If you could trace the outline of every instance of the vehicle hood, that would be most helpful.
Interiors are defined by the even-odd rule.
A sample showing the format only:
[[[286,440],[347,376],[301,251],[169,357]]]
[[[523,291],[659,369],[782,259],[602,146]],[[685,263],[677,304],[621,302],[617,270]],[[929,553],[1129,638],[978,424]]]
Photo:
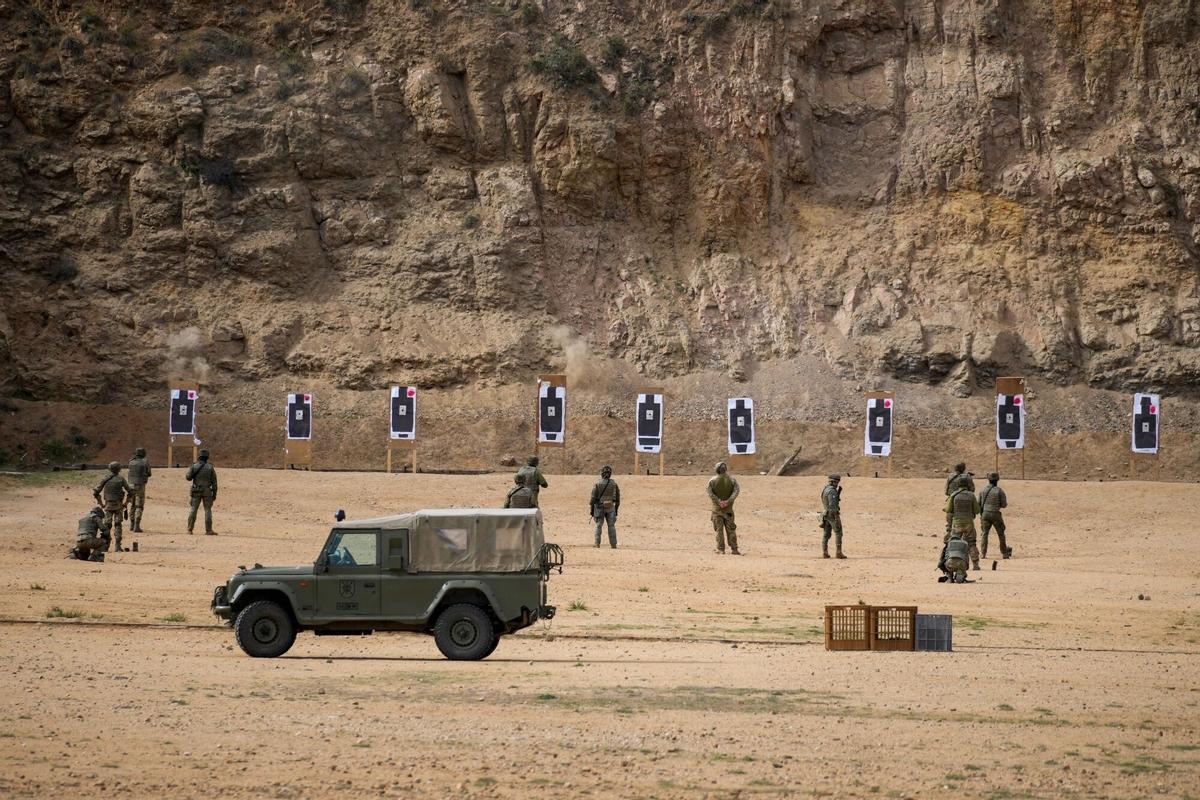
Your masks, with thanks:
[[[315,572],[312,564],[294,566],[276,567],[252,567],[244,570],[240,569],[232,576],[236,579],[267,578],[311,575]]]

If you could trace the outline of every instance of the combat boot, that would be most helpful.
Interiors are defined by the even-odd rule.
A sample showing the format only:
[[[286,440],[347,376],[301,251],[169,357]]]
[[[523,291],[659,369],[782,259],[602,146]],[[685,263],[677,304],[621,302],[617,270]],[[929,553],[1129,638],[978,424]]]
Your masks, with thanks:
[[[1011,558],[1013,552],[1011,547],[1005,547],[1002,551],[1002,555],[1005,560]]]
[[[732,556],[733,555],[738,556],[742,555],[738,549],[733,549],[730,551]]]
[[[831,557],[828,549],[827,543],[823,543],[822,550],[823,558],[827,559]]]
[[[846,559],[847,557],[842,551],[839,547],[836,552],[836,558],[839,559]]]
[[[977,571],[981,570],[981,567],[979,561],[974,561],[972,564],[972,569]]]

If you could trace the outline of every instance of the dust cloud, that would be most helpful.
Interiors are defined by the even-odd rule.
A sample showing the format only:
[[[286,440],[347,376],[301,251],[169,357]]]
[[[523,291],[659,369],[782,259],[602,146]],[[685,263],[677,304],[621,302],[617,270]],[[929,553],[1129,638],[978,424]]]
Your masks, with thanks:
[[[631,393],[634,380],[630,366],[624,362],[599,355],[593,352],[587,340],[577,334],[564,324],[550,329],[550,336],[557,346],[561,348],[565,362],[565,371],[570,389],[597,394],[623,396]]]
[[[203,352],[203,339],[200,331],[196,326],[191,326],[167,336],[167,367],[170,379],[194,380],[200,383],[207,383],[210,368]]]

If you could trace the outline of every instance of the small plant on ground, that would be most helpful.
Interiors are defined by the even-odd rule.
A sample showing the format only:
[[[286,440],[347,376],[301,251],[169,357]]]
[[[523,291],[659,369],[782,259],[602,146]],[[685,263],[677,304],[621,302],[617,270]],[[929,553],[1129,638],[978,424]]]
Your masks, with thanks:
[[[178,612],[174,612],[161,618],[162,621],[172,623],[183,623],[187,621],[186,615]]]
[[[572,600],[568,607],[568,611],[584,611],[588,610],[587,604],[581,600]]]
[[[65,610],[58,606],[54,606],[44,615],[48,618],[56,618],[77,619],[84,616],[84,612],[70,609]]]

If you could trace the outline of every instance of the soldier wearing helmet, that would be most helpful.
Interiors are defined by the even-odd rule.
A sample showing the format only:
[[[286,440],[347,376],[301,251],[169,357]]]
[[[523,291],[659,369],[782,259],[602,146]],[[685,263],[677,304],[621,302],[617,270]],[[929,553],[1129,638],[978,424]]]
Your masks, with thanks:
[[[109,473],[93,490],[93,495],[97,503],[102,506],[103,516],[102,526],[112,532],[116,552],[122,552],[122,514],[131,494],[131,488],[124,477],[120,475],[121,467],[119,462],[113,461],[108,465]]]
[[[531,490],[525,484],[525,479],[523,474],[519,473],[514,476],[515,487],[509,490],[504,504],[504,508],[534,508],[536,507]]]
[[[1007,545],[1006,538],[1006,528],[1001,509],[1007,508],[1007,499],[1005,491],[998,486],[1000,476],[995,471],[988,475],[989,484],[979,492],[979,504],[981,509],[982,557],[987,558],[989,532],[995,527],[1002,556],[1005,560],[1011,557],[1012,551]]]
[[[589,517],[594,520],[594,546],[600,548],[602,527],[606,522],[609,545],[613,549],[617,549],[616,523],[620,502],[620,490],[616,482],[612,480],[612,468],[606,464],[600,471],[600,479],[595,484],[591,493],[589,508]]]
[[[724,555],[727,538],[731,554],[740,555],[736,533],[736,525],[733,505],[740,492],[740,487],[736,479],[728,473],[726,462],[718,462],[715,468],[715,474],[707,484],[707,493],[712,505],[711,517],[716,539],[716,552]]]
[[[965,462],[959,462],[954,467],[954,471],[947,477],[945,487],[945,496],[948,497],[957,490],[961,478],[966,477],[968,481],[968,487],[970,491],[975,492],[975,486],[972,477],[973,473],[968,472]],[[952,522],[951,515],[947,514],[946,519],[946,533],[949,534],[952,528]]]
[[[830,558],[828,546],[831,534],[835,536],[836,558],[845,559],[842,547],[843,535],[842,521],[840,515],[840,500],[842,488],[840,486],[840,475],[831,473],[828,477],[828,483],[822,491],[821,497],[823,508],[820,527],[823,531],[822,549],[824,558]]]
[[[979,501],[971,488],[973,484],[969,475],[964,474],[959,477],[957,486],[947,500],[943,510],[951,519],[951,531],[946,534],[943,542],[949,542],[952,536],[960,537],[967,542],[973,569],[979,570],[979,552],[976,545],[976,534],[974,519],[981,512]]]
[[[199,453],[199,460],[186,471],[185,479],[192,482],[190,493],[190,512],[188,518],[188,534],[193,534],[197,514],[199,507],[203,502],[205,513],[205,535],[214,535],[212,519],[212,507],[216,500],[218,488],[216,471],[209,461],[210,455],[208,450],[202,449]]]
[[[538,507],[539,503],[539,493],[541,488],[548,488],[548,483],[538,467],[539,465],[539,459],[536,455],[528,458],[526,466],[522,467],[517,473],[523,477],[525,487],[529,489],[533,502],[533,507]]]
[[[150,465],[144,448],[138,447],[129,463],[127,471],[127,480],[131,488],[131,499],[129,512],[130,528],[131,532],[141,533],[141,521],[145,505],[146,485],[152,473]]]
[[[104,557],[103,552],[108,547],[109,536],[103,525],[105,513],[101,506],[96,506],[84,517],[79,520],[78,529],[75,546],[68,554],[68,558],[91,561],[103,561]]]

